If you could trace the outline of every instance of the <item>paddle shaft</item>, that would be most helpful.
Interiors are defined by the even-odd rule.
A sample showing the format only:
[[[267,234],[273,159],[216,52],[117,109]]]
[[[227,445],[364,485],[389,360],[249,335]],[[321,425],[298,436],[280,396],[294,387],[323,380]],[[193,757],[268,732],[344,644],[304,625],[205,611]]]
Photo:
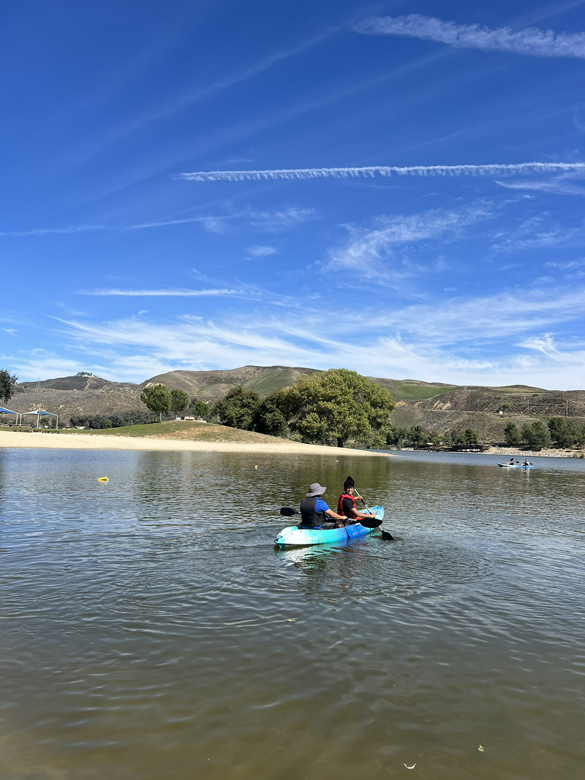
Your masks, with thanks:
[[[371,514],[372,514],[372,510],[370,509],[361,495],[360,491],[354,486],[356,491],[357,491],[359,497],[367,511]]]
[[[363,504],[367,511],[371,514],[373,514],[371,509],[370,509],[361,495],[361,494],[355,485],[354,486],[354,487],[358,494]],[[389,532],[382,530],[382,538],[384,539],[393,540],[392,536]],[[381,522],[380,520],[380,524],[381,526]]]

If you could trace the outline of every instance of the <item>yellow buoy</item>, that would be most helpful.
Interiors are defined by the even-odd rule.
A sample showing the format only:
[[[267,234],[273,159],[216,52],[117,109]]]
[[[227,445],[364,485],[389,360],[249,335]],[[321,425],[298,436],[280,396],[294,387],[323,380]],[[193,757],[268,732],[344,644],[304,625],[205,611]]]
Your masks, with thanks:
[[[107,476],[105,477],[98,478],[98,481],[103,482],[108,482],[109,480],[109,478]]]

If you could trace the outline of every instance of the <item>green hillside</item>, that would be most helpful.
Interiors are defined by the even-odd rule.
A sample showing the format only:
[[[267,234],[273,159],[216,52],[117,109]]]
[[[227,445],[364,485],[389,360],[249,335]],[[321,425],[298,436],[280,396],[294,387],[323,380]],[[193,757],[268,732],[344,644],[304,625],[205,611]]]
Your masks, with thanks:
[[[255,392],[262,396],[266,396],[283,388],[291,385],[295,382],[297,378],[303,374],[311,374],[316,372],[312,369],[290,368],[277,367],[268,370],[264,373],[244,383],[244,386],[247,390]]]
[[[413,383],[406,380],[392,380],[394,389],[389,388],[394,401],[416,401],[423,400],[437,396],[452,390],[457,389],[457,386],[445,385],[436,385],[419,382]]]

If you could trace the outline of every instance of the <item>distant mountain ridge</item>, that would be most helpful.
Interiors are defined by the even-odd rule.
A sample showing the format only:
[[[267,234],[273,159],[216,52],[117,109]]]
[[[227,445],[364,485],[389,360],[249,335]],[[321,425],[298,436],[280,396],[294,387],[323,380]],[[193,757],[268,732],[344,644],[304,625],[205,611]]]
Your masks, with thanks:
[[[487,439],[502,440],[504,424],[511,418],[519,424],[545,416],[568,416],[585,420],[585,391],[555,391],[515,384],[505,387],[455,386],[444,383],[369,377],[390,391],[397,406],[392,416],[394,425],[409,427],[417,424],[430,431],[442,432],[456,428],[472,427]],[[177,370],[154,376],[139,384],[127,382],[114,382],[94,376],[72,376],[19,384],[9,406],[17,412],[40,407],[59,414],[64,423],[73,415],[108,415],[145,408],[139,398],[143,388],[161,383],[169,388],[184,390],[189,396],[212,403],[223,397],[231,388],[239,384],[264,396],[290,385],[301,375],[315,373],[319,370],[303,367],[272,366],[266,367],[249,365],[230,370],[200,371]]]

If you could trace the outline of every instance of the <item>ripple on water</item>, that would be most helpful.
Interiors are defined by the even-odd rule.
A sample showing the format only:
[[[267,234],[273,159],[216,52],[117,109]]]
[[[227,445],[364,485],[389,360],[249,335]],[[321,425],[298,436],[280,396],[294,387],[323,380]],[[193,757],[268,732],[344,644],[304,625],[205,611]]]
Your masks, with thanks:
[[[0,611],[3,651],[1,660],[3,773],[8,777],[91,778],[192,778],[194,774],[220,778],[295,777],[322,778],[395,776],[416,762],[419,773],[436,780],[504,777],[516,780],[582,776],[585,764],[582,742],[585,713],[579,685],[585,672],[581,625],[583,620],[582,471],[533,475],[521,482],[502,476],[497,468],[453,461],[428,463],[320,458],[196,456],[192,453],[23,453],[0,453]],[[365,495],[374,496],[389,508],[387,525],[398,540],[389,544],[374,535],[344,545],[282,551],[272,547],[279,526],[278,506],[296,501],[306,483],[338,484],[340,471],[352,474]],[[110,483],[97,487],[94,476],[110,474]]]

